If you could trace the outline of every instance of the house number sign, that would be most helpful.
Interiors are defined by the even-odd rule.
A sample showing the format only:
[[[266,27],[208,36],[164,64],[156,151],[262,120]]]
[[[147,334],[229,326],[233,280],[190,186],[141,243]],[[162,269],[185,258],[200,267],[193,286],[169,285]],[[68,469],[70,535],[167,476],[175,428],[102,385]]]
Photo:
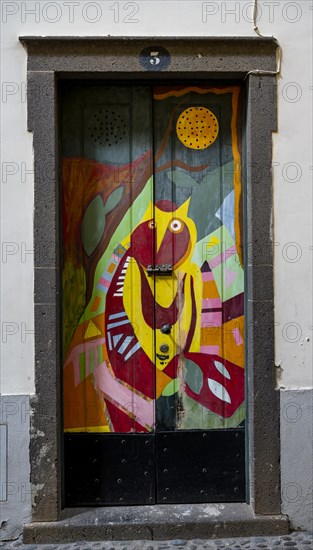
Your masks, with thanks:
[[[159,46],[154,46],[150,47],[147,47],[142,50],[139,57],[140,63],[146,70],[151,71],[158,71],[165,70],[169,66],[171,59],[169,52],[163,47]]]

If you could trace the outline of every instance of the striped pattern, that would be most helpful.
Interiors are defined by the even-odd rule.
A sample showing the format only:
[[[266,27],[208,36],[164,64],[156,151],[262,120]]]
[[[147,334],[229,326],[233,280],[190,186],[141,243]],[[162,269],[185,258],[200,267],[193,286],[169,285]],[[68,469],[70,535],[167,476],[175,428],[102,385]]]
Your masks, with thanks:
[[[109,287],[111,283],[112,279],[117,267],[119,264],[126,251],[126,250],[122,245],[118,245],[115,249],[109,261],[108,267],[102,274],[98,281],[97,288],[106,294]]]
[[[201,319],[201,327],[218,327],[222,325],[222,303],[219,294],[217,286],[214,279],[214,276],[207,262],[204,267],[205,271],[202,272],[203,290],[202,308]]]
[[[130,259],[130,256],[127,256],[120,274],[117,281],[116,285],[117,287],[113,295],[115,297],[122,297],[123,295],[124,283],[126,274]]]

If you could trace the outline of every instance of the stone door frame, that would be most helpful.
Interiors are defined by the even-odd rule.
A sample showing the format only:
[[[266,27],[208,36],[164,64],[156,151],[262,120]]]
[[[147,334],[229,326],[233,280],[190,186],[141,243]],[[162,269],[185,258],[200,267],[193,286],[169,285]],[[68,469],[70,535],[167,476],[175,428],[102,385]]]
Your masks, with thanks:
[[[248,441],[247,446],[247,484],[249,497],[248,504],[255,514],[273,515],[281,513],[280,476],[280,410],[279,391],[275,389],[272,214],[272,132],[277,131],[277,113],[276,54],[278,45],[274,38],[252,37],[182,37],[178,38],[160,37],[135,38],[131,37],[19,37],[28,54],[27,74],[28,130],[33,133],[35,194],[34,230],[35,274],[35,396],[32,400],[32,422],[30,454],[31,466],[31,482],[34,490],[33,521],[54,521],[60,518],[62,507],[62,384],[61,375],[60,268],[59,261],[60,235],[58,83],[60,79],[97,79],[105,81],[127,80],[142,83],[154,81],[211,81],[243,82],[246,90],[244,135],[246,220],[246,310],[247,420]],[[154,51],[160,45],[170,53],[170,64],[163,70],[149,70],[140,63],[139,53],[148,46]]]

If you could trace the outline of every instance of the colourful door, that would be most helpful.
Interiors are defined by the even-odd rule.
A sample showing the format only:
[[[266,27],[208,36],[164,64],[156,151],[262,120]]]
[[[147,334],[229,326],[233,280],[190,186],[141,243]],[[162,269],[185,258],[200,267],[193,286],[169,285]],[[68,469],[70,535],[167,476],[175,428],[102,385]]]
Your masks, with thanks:
[[[65,504],[69,506],[124,504],[245,501],[244,444],[244,290],[241,155],[241,94],[238,86],[171,85],[161,86],[86,84],[75,84],[62,87],[62,226],[64,398],[64,456]]]

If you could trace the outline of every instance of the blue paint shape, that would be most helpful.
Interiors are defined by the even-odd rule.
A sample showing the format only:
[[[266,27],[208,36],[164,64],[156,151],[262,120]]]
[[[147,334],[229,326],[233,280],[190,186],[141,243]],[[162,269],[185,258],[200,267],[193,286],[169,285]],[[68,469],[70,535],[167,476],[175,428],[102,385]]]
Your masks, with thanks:
[[[234,191],[231,191],[226,197],[223,202],[221,206],[217,211],[215,215],[223,224],[227,229],[235,241],[234,218]]]

